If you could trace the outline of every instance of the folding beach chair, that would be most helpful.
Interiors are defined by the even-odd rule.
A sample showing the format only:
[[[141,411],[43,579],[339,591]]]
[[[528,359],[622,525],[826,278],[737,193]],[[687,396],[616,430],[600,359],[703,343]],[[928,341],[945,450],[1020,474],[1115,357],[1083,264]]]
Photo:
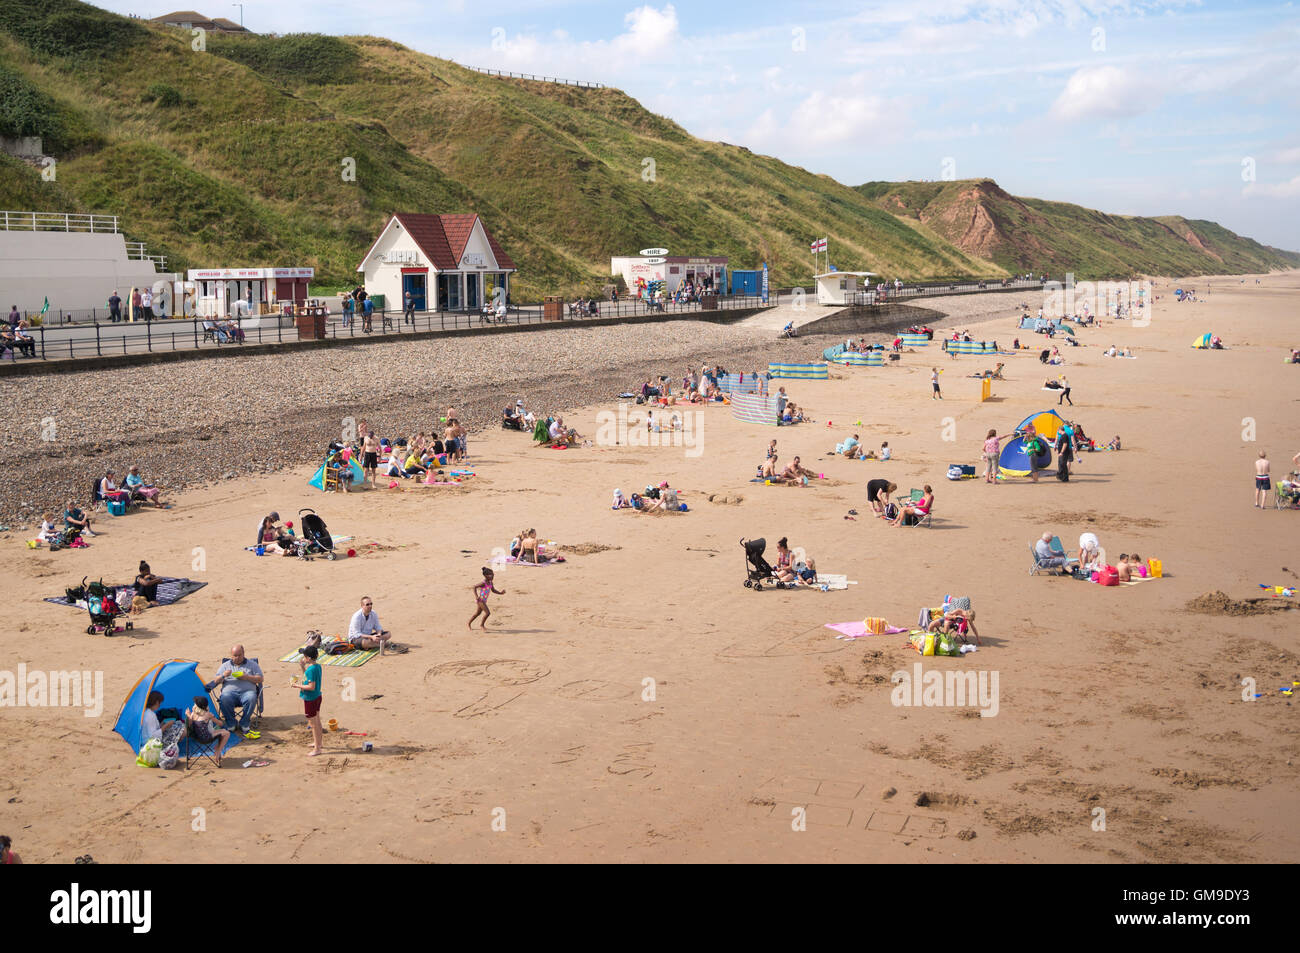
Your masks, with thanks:
[[[1066,571],[1070,571],[1073,567],[1078,565],[1078,561],[1077,557],[1071,556],[1066,553],[1062,542],[1059,536],[1054,536],[1049,544],[1050,550],[1054,556],[1064,557],[1066,561],[1063,567]]]
[[[191,764],[205,758],[216,767],[221,767],[221,757],[216,754],[217,739],[214,737],[212,741],[206,743],[201,741],[194,735],[192,727],[186,722],[183,743],[185,747],[185,762],[187,771]]]
[[[905,516],[902,525],[909,526],[927,525],[932,528],[933,501],[930,510],[923,516],[917,517],[913,515]],[[917,503],[923,499],[925,494],[923,490],[912,488],[909,493],[909,498],[901,504],[905,506]],[[908,522],[909,519],[915,522]]]
[[[1029,571],[1029,575],[1046,574],[1058,574],[1066,568],[1064,567],[1047,565],[1043,564],[1038,555],[1036,548],[1036,541],[1032,540],[1028,543],[1031,556],[1031,567]]]

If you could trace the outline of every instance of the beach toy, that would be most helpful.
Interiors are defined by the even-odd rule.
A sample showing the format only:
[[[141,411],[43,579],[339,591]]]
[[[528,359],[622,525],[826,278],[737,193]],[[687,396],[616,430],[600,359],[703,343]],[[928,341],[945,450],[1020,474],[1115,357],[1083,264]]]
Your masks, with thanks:
[[[828,420],[827,423],[827,427],[830,428],[833,424],[833,422]]]
[[[770,479],[764,481],[765,485],[769,486],[771,485],[771,481]]]
[[[347,553],[348,559],[356,556],[356,549],[348,549]]]
[[[818,478],[822,479],[826,478],[824,473],[819,473]]]
[[[398,487],[398,481],[394,480],[390,482],[388,489],[394,489]]]
[[[27,540],[27,545],[29,549],[34,549],[38,548],[39,543],[38,539]]]
[[[265,555],[265,549],[264,545],[258,545],[256,548],[256,555],[261,556]]]
[[[679,510],[682,512],[687,512],[688,510],[687,504],[681,503],[679,506]]]
[[[369,741],[365,741],[362,745],[362,751],[368,753],[373,752],[373,743]]]
[[[330,731],[337,731],[339,726],[336,719],[331,718],[328,722],[328,726]]]
[[[863,424],[861,419],[860,419],[855,422],[855,426],[862,426]]]

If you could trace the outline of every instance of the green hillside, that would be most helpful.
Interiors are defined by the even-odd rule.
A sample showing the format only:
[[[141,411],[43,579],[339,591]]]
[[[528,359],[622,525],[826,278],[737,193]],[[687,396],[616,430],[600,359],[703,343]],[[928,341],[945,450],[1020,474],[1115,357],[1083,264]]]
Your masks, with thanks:
[[[6,0],[0,7],[0,135],[41,135],[58,162],[56,182],[46,182],[31,168],[0,158],[0,207],[17,210],[102,212],[120,215],[128,236],[169,257],[171,268],[245,264],[314,266],[320,283],[344,284],[390,211],[479,212],[518,264],[517,298],[596,287],[608,271],[608,257],[660,245],[677,254],[727,254],[736,268],[769,261],[776,285],[807,282],[814,268],[807,242],[828,235],[835,266],[913,278],[994,275],[1027,268],[1088,273],[1262,270],[1296,263],[1210,223],[1116,218],[1070,206],[1013,198],[965,201],[954,183],[877,183],[855,189],[731,144],[700,141],[617,90],[576,88],[486,76],[381,39],[306,35],[242,38],[208,35],[206,51],[194,52],[189,32],[151,27],[72,0]],[[967,211],[978,219],[975,239],[957,221]],[[355,162],[355,181],[344,181],[345,159]]]
[[[1177,216],[1151,218],[1111,215],[1071,204],[1011,196],[989,179],[934,182],[872,182],[857,187],[857,191],[885,210],[926,227],[968,254],[988,260],[1011,272],[1044,271],[1058,275],[1068,271],[1085,278],[1135,273],[1183,275],[1261,271],[1300,266],[1300,254],[1278,250],[1237,235],[1213,222],[1188,220]]]

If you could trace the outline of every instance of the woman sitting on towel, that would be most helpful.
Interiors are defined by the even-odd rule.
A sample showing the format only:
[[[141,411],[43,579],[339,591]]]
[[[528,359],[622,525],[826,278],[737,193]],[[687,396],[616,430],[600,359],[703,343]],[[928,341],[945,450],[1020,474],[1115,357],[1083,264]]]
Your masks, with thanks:
[[[137,595],[143,596],[151,606],[157,606],[157,589],[161,579],[152,573],[147,562],[141,561],[139,565],[139,571],[134,581],[134,585]]]
[[[278,553],[286,551],[291,542],[291,538],[280,528],[278,520],[278,513],[272,513],[263,519],[259,532],[259,545],[262,545],[266,553]]]
[[[917,521],[929,514],[933,503],[933,491],[931,486],[927,484],[924,488],[924,495],[921,500],[903,505],[894,520],[890,521],[894,526],[901,525],[906,517],[911,516]]]
[[[792,553],[788,547],[787,538],[783,537],[777,542],[777,562],[774,573],[778,580],[784,583],[796,582],[799,578],[792,568]]]

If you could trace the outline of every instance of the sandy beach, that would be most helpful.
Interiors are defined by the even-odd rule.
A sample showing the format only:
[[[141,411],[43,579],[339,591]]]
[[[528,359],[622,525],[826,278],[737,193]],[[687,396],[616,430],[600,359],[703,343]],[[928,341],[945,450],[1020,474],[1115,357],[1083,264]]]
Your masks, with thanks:
[[[227,360],[97,374],[118,395],[168,374],[130,436],[100,448],[120,472],[138,452],[164,484],[171,466],[209,484],[178,493],[171,509],[100,518],[88,549],[33,552],[18,530],[0,536],[0,564],[17,610],[2,668],[103,672],[104,701],[93,718],[72,707],[14,708],[0,714],[8,767],[0,784],[0,826],[27,862],[66,862],[89,852],[98,862],[816,862],[1287,862],[1300,850],[1300,828],[1291,811],[1300,774],[1296,698],[1277,691],[1300,677],[1300,613],[1258,587],[1300,583],[1296,513],[1250,506],[1255,456],[1266,449],[1277,481],[1300,448],[1295,422],[1297,366],[1286,365],[1300,272],[1194,281],[1199,301],[1176,304],[1171,279],[1157,279],[1151,323],[1082,329],[1060,369],[1038,363],[1039,337],[1015,329],[1016,295],[922,300],[977,337],[1027,341],[985,403],[973,375],[993,362],[919,347],[891,368],[832,368],[830,381],[780,381],[816,422],[776,429],[736,421],[727,406],[690,408],[697,447],[604,445],[551,451],[491,421],[517,395],[594,439],[618,392],[660,373],[682,378],[681,347],[713,348],[713,362],[808,359],[834,341],[820,336],[787,342],[707,324],[568,330],[546,385],[540,369],[516,374],[508,348],[551,348],[547,334],[503,336],[487,361],[464,342],[358,346],[371,372],[319,396],[296,370],[259,371],[289,396],[250,428],[281,432],[237,478],[194,453]],[[121,701],[145,669],[161,659],[197,659],[206,678],[237,641],[264,666],[268,690],[261,738],[234,748],[223,766],[164,771],[139,767],[113,726]],[[386,437],[427,427],[432,409],[473,405],[469,463],[478,475],[460,485],[320,494],[306,483],[342,415],[367,419]],[[1124,450],[1080,455],[1071,482],[946,480],[949,463],[977,464],[986,430],[1008,433],[1031,412],[1058,408],[1043,379],[1068,373],[1076,419],[1099,444],[1121,434]],[[325,757],[306,758],[310,737],[285,656],[313,629],[341,634],[364,595],[409,653],[326,669],[323,717],[366,737],[327,731]],[[180,602],[146,611],[129,634],[87,636],[86,613],[41,601],[88,577],[124,584],[143,558],[159,573],[208,583]],[[1028,542],[1050,530],[1074,548],[1080,532],[1095,531],[1109,554],[1134,551],[1163,560],[1165,577],[1116,588],[1029,573]],[[841,640],[826,624],[882,617],[903,628],[948,594],[971,597],[982,646],[963,658],[921,658],[900,634]],[[854,584],[839,592],[746,589],[741,537],[766,537],[770,561],[781,536]],[[259,518],[273,509],[289,520],[310,506],[361,556],[308,562],[246,553]],[[891,677],[915,667],[996,677],[996,715],[981,716],[978,706],[895,705]],[[38,456],[41,407],[72,408],[82,381],[0,381],[10,403],[9,463]],[[525,526],[567,554],[563,566],[499,566],[488,631],[466,629],[481,568]],[[895,528],[871,518],[864,485],[876,477],[936,491],[933,528]],[[770,439],[827,478],[801,489],[750,483]],[[679,488],[690,512],[659,515],[610,510],[610,496],[664,480]],[[869,449],[889,441],[892,461],[852,462],[825,453],[855,431]],[[25,464],[45,475],[96,456],[79,423],[69,425],[77,457]],[[239,388],[229,383],[220,425],[242,430]],[[1192,338],[1213,330],[1226,351],[1192,350]],[[930,367],[942,368],[943,402],[930,399]],[[1136,360],[1102,357],[1109,344],[1134,348]],[[264,473],[292,456],[301,466]],[[1244,702],[1244,678],[1262,698]]]

